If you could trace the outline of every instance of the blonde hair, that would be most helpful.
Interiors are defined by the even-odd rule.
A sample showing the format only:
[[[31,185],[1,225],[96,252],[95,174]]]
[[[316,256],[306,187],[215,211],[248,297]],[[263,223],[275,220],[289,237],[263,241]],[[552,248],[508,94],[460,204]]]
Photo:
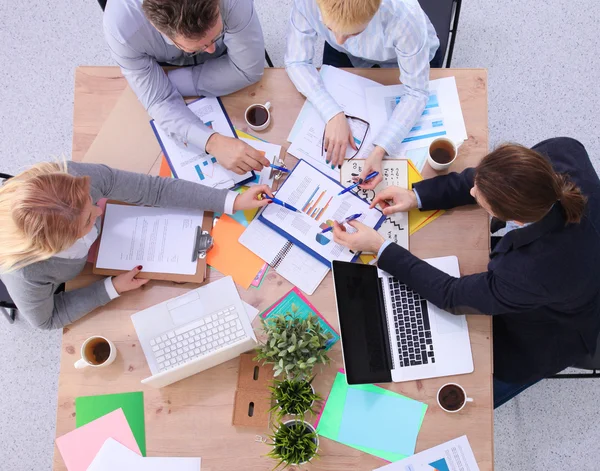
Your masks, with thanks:
[[[341,33],[352,34],[357,32],[355,27],[367,24],[375,15],[381,4],[381,0],[317,0],[324,21],[329,27],[334,27],[337,33]]]
[[[71,246],[80,237],[82,211],[90,197],[90,186],[89,177],[76,177],[68,174],[66,163],[38,163],[27,170],[8,180],[0,188],[0,272],[9,272],[48,258]]]

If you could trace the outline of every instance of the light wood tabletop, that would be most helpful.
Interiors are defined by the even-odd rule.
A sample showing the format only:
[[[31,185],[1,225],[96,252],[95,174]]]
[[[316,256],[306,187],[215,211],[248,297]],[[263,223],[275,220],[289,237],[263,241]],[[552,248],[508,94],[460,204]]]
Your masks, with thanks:
[[[235,359],[162,389],[154,389],[140,384],[150,373],[130,318],[133,313],[186,292],[199,285],[152,281],[138,290],[129,292],[64,329],[61,352],[56,437],[75,429],[75,398],[79,396],[136,391],[144,391],[147,456],[201,456],[203,471],[270,470],[276,463],[265,456],[270,447],[254,440],[257,433],[266,437],[268,430],[234,427],[231,423],[239,360]],[[481,470],[493,470],[493,414],[491,318],[484,316],[467,316],[475,368],[473,374],[392,384],[382,386],[429,404],[417,442],[418,452],[464,434],[468,437]],[[458,255],[461,275],[486,271],[489,251],[489,226],[487,214],[481,209],[470,207],[450,211],[410,237],[410,251],[420,257]],[[73,161],[82,159],[127,84],[117,67],[78,67],[75,78]],[[286,138],[304,101],[282,69],[266,69],[263,79],[258,83],[222,99],[234,126],[246,131],[243,115],[247,105],[269,101],[272,105],[272,125],[258,136],[287,148]],[[468,135],[451,170],[458,171],[477,164],[488,150],[487,71],[482,69],[439,69],[431,71],[431,79],[455,76]],[[321,437],[319,457],[299,469],[320,470],[369,470],[386,464],[383,460]],[[118,352],[117,360],[108,368],[77,370],[73,367],[83,341],[94,334],[106,336],[116,344]],[[269,271],[260,289],[238,290],[243,299],[262,311],[293,287],[273,270]],[[441,385],[451,381],[459,382],[474,400],[459,413],[447,414],[436,404],[436,392]],[[330,273],[309,300],[337,330],[338,325]],[[331,351],[332,364],[319,372],[314,387],[323,397],[328,394],[336,371],[342,366],[340,342]],[[347,69],[386,85],[398,84],[398,71],[393,69]],[[89,265],[69,287],[83,286],[96,279]],[[66,470],[62,458],[55,447],[54,470]],[[210,269],[208,283],[222,276]],[[435,173],[426,165],[423,175],[430,178]],[[287,153],[286,162],[294,163],[295,159]],[[150,173],[158,174],[158,163]]]

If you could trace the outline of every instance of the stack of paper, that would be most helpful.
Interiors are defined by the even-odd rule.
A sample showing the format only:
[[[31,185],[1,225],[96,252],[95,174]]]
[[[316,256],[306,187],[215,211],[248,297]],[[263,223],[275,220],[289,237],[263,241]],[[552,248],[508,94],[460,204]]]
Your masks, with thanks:
[[[380,387],[372,385],[348,385],[344,373],[338,372],[321,416],[318,420],[317,432],[322,436],[390,461],[396,461],[414,454],[417,437],[428,405]]]

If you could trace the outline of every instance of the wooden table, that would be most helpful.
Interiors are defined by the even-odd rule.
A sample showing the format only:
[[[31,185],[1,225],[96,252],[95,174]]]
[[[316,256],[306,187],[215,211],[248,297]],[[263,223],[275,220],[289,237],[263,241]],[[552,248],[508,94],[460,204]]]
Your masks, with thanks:
[[[150,374],[130,318],[133,313],[198,287],[192,284],[178,285],[167,282],[150,282],[139,290],[128,293],[64,329],[61,352],[56,435],[60,436],[76,427],[74,401],[77,396],[144,390],[147,450],[149,456],[202,456],[202,471],[269,470],[275,463],[264,456],[270,450],[266,445],[255,441],[256,433],[266,435],[266,431],[231,426],[232,407],[237,378],[238,360],[233,360],[158,391],[139,383]],[[485,471],[493,469],[492,345],[490,317],[469,316],[468,320],[475,367],[474,373],[454,378],[450,377],[387,385],[385,387],[429,404],[417,444],[417,452],[464,434],[468,436],[480,468]],[[411,251],[419,257],[458,255],[462,275],[485,271],[489,252],[488,217],[480,208],[461,208],[448,213],[410,237]],[[74,115],[73,160],[81,160],[127,83],[116,67],[81,67],[76,70]],[[274,124],[259,137],[287,147],[286,138],[304,101],[282,69],[266,69],[263,79],[259,83],[222,99],[235,126],[245,130],[243,115],[245,108],[252,103],[271,101]],[[487,73],[482,69],[443,69],[431,71],[432,78],[455,76],[468,134],[452,171],[474,166],[488,150]],[[301,469],[328,470],[368,470],[385,464],[383,460],[322,437],[319,459]],[[83,340],[93,334],[104,335],[116,343],[119,353],[116,362],[107,369],[81,371],[74,368]],[[261,310],[286,293],[293,286],[271,269],[260,290],[239,291],[243,299]],[[460,382],[475,401],[458,414],[446,414],[436,405],[436,392],[441,385],[452,380]],[[310,299],[334,327],[338,326],[330,273]],[[315,387],[323,395],[328,394],[336,370],[342,365],[339,341],[331,351],[332,365],[318,375]],[[351,69],[355,73],[387,85],[398,83],[398,71],[390,69]],[[72,283],[73,287],[87,284],[96,279],[88,269]],[[54,469],[65,470],[63,461],[55,448]],[[217,272],[211,271],[209,281],[220,277]],[[426,166],[425,177],[434,173]],[[158,164],[151,172],[158,173]]]

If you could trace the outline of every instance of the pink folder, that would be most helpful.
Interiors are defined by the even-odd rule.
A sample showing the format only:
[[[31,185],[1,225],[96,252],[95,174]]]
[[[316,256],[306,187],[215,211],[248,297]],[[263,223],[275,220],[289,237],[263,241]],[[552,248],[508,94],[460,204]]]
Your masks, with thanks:
[[[68,471],[86,471],[96,455],[108,438],[113,438],[118,442],[141,456],[139,448],[122,409],[118,409],[56,439],[56,444],[66,465]]]

